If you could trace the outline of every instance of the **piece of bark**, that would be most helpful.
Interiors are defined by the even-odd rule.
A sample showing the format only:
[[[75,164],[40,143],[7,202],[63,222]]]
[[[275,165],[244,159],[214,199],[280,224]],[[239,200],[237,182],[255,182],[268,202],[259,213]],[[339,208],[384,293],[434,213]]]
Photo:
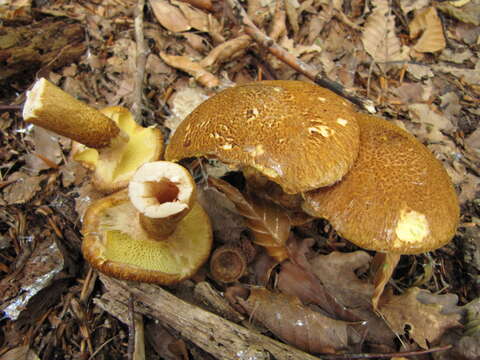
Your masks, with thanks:
[[[115,294],[115,300],[127,303],[129,294],[133,295],[136,301],[143,303],[148,309],[147,313],[139,306],[135,306],[137,310],[168,325],[177,331],[183,336],[213,356],[219,359],[233,359],[242,357],[246,354],[255,354],[256,358],[269,358],[270,353],[276,360],[313,360],[317,358],[287,345],[231,322],[180,299],[158,286],[121,281],[101,275],[100,279],[109,291]]]
[[[52,68],[62,66],[76,61],[85,52],[86,48],[84,41],[84,30],[80,24],[72,23],[65,21],[52,21],[49,19],[45,19],[27,26],[5,26],[0,29],[0,83],[13,75],[20,73],[27,70],[38,69],[44,67]]]

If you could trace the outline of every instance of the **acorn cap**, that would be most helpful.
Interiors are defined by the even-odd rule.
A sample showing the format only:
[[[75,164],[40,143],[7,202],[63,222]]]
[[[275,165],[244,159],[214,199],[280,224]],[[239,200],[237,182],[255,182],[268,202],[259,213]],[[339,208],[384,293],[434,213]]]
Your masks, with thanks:
[[[176,230],[167,238],[160,241],[153,239],[144,231],[139,222],[139,214],[129,199],[126,189],[94,202],[85,214],[82,231],[84,238],[82,245],[82,252],[87,261],[94,267],[105,274],[118,278],[166,285],[177,283],[192,276],[207,259],[210,253],[212,242],[212,232],[209,218],[205,212],[198,203],[193,204],[191,211],[177,224]]]
[[[73,147],[74,150],[73,159],[79,162],[86,167],[95,171],[93,181],[96,188],[101,191],[109,193],[125,188],[135,172],[142,164],[160,159],[163,149],[163,136],[161,130],[156,128],[144,128],[136,123],[130,111],[124,107],[116,106],[103,108],[100,112],[105,115],[115,123],[124,133],[128,135],[129,139],[125,146],[118,149],[118,153],[113,156],[106,156],[102,157],[97,150],[77,144]]]
[[[434,250],[448,243],[454,235],[459,221],[459,207],[457,197],[451,181],[443,166],[426,147],[410,134],[385,120],[368,115],[359,114],[357,119],[360,127],[360,149],[358,157],[353,168],[338,184],[306,193],[303,208],[310,215],[327,219],[340,235],[362,248],[372,250],[402,254],[415,254]]]
[[[298,81],[260,81],[227,89],[210,98],[195,109],[179,126],[171,138],[166,150],[165,159],[175,162],[184,158],[205,156],[216,158],[225,163],[242,168],[253,168],[282,187],[283,191],[289,194],[294,194],[333,184],[344,176],[351,167],[358,153],[359,131],[353,107],[344,99],[330,91],[310,83]]]

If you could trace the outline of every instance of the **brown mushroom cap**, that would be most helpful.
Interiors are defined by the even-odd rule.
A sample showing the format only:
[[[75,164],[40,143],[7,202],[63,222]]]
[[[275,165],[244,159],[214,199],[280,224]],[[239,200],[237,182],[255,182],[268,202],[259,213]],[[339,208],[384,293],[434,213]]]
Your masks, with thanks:
[[[358,153],[359,131],[354,110],[347,101],[330,91],[310,83],[298,81],[260,81],[230,88],[219,93],[198,106],[177,128],[166,150],[165,159],[175,162],[184,158],[204,156],[216,158],[225,163],[244,168],[252,167],[271,180],[279,184],[285,193],[294,194],[333,184],[344,176],[351,167]]]
[[[357,119],[360,127],[360,149],[357,161],[351,171],[337,184],[305,194],[304,210],[311,215],[328,219],[339,234],[360,247],[372,250],[402,254],[415,254],[433,250],[444,245],[452,239],[459,221],[459,207],[456,194],[450,179],[442,165],[425,146],[413,136],[385,120],[368,115],[359,114]]]
[[[91,265],[107,275],[123,279],[162,284],[166,285],[176,283],[192,276],[208,258],[212,244],[212,232],[209,218],[201,206],[195,203],[189,213],[179,222],[175,231],[166,239],[160,241],[150,238],[140,225],[138,212],[130,202],[127,190],[123,190],[99,200],[90,206],[85,215],[82,231],[84,238],[82,245],[82,251],[84,256]]]

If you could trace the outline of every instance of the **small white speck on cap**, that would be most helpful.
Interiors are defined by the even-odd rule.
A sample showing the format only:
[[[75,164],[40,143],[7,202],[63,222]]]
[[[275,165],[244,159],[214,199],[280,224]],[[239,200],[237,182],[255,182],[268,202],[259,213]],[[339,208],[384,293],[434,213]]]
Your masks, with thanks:
[[[317,99],[322,102],[326,102],[326,98],[320,97],[317,98]]]
[[[334,130],[327,126],[323,125],[318,125],[320,126],[310,127],[309,126],[308,130],[311,135],[315,134],[319,134],[324,137],[328,137],[333,135],[335,132]]]
[[[223,150],[231,150],[232,148],[232,144],[224,144],[220,146]]]
[[[337,121],[337,123],[343,126],[346,126],[348,122],[348,120],[342,118],[338,118]]]

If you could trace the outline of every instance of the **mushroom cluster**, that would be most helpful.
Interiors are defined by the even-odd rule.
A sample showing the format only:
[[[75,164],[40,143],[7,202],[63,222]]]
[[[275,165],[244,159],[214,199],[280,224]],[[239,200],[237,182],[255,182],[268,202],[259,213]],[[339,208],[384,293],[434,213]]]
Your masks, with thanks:
[[[82,230],[84,237],[82,244],[83,255],[91,265],[102,272],[117,278],[162,284],[173,284],[192,276],[209,257],[212,243],[212,230],[208,216],[196,200],[196,186],[188,170],[175,163],[159,161],[163,150],[163,134],[158,128],[145,128],[137,124],[128,110],[118,106],[97,110],[81,102],[46,80],[41,78],[28,93],[23,113],[24,120],[67,137],[75,141],[72,147],[73,158],[93,171],[93,185],[100,191],[109,195],[92,203],[85,213]]]
[[[280,187],[282,193],[273,199],[284,206],[300,203],[304,211],[314,217],[327,219],[341,236],[362,248],[377,251],[378,257],[391,275],[401,254],[417,254],[437,249],[451,240],[455,233],[459,218],[459,206],[453,185],[442,165],[427,148],[411,135],[384,119],[359,113],[343,99],[330,91],[309,83],[297,81],[260,81],[230,88],[210,98],[195,109],[179,126],[171,138],[166,150],[166,160],[174,161],[192,157],[215,158],[244,172],[247,182],[258,188]]]

